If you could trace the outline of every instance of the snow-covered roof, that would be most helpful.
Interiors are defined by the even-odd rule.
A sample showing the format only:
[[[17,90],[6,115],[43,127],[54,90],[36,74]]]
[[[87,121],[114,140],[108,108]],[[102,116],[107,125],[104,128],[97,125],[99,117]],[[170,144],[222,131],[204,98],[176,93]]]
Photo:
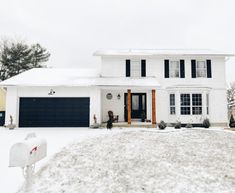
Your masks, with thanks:
[[[120,86],[124,86],[143,87],[141,86],[150,87],[154,87],[159,86],[157,79],[153,77],[136,78],[116,77],[100,77],[96,69],[85,69],[75,68],[71,69],[45,68],[35,68],[30,70],[29,70],[13,77],[0,83],[0,87],[15,86],[82,86]]]
[[[94,53],[94,56],[173,56],[171,55],[180,56],[221,56],[226,57],[231,56],[235,56],[235,54],[224,52],[214,50],[206,49],[125,49],[115,50],[109,49],[107,50],[99,50]]]

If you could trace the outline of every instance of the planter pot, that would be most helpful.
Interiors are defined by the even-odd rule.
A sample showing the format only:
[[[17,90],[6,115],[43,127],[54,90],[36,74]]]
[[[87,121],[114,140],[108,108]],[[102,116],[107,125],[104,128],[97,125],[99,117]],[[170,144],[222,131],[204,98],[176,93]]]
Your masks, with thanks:
[[[230,128],[235,128],[235,123],[231,123],[230,125],[229,123]]]
[[[9,128],[9,130],[11,130],[15,129],[16,125],[14,124],[10,124],[5,127]]]
[[[97,123],[95,124],[94,124],[90,127],[94,129],[100,128],[98,127],[101,126]]]

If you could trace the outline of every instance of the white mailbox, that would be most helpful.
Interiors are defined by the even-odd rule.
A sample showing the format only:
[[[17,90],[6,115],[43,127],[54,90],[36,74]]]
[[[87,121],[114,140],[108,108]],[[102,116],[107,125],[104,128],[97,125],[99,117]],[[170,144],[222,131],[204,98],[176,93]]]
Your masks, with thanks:
[[[39,138],[34,137],[15,144],[11,147],[10,152],[9,167],[21,167],[23,168],[34,164],[38,161],[46,157],[47,153],[47,145],[46,140],[42,139],[37,139]]]

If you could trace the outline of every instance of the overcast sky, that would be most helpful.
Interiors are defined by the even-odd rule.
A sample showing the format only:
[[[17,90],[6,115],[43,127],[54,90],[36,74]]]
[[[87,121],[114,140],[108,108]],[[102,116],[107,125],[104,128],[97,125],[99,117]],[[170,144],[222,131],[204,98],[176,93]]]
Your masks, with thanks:
[[[51,52],[51,57],[48,66],[59,67],[93,66],[100,60],[92,55],[95,50],[103,48],[190,48],[215,49],[235,53],[235,0],[0,0],[0,29],[1,37],[14,38],[26,40],[29,43],[39,43]],[[227,63],[227,77],[228,81],[235,80],[235,59],[230,59]]]

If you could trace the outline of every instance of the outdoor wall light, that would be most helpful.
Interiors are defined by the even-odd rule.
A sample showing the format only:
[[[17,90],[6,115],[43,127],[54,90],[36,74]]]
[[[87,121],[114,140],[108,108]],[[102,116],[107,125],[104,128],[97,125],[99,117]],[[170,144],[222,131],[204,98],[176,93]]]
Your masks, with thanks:
[[[120,101],[121,96],[119,93],[117,96],[118,101],[119,99]]]
[[[49,91],[48,95],[54,95],[55,93],[56,92],[52,89],[50,89],[50,93]]]

